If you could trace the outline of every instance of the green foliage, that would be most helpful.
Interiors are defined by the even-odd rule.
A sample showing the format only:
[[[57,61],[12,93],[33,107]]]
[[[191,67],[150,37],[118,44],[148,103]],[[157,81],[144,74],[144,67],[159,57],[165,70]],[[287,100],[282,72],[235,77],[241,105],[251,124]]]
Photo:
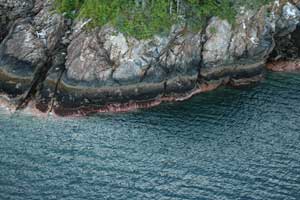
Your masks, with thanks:
[[[209,32],[212,34],[216,34],[217,32],[217,28],[213,26],[214,27],[210,27]]]
[[[229,22],[233,23],[235,18],[236,12],[232,7],[232,4],[230,0],[220,0],[222,1],[214,0],[186,0],[189,4],[187,15],[186,19],[189,25],[194,29],[198,29],[206,22],[208,17],[215,16],[217,16],[223,19],[227,19]]]
[[[237,9],[242,6],[248,9],[253,9],[255,10],[261,7],[262,6],[267,4],[275,0],[231,0],[233,3],[234,1],[233,5],[235,8],[236,9]]]
[[[66,13],[66,16],[72,18],[74,18],[76,15],[75,11],[78,11],[81,7],[84,1],[85,0],[56,0],[55,2],[55,6],[59,12],[64,13]]]
[[[233,8],[233,4],[234,0],[56,0],[56,9],[60,12],[71,18],[76,18],[74,17],[93,19],[90,23],[91,26],[101,26],[107,23],[111,23],[122,32],[140,39],[147,38],[159,33],[162,34],[168,32],[173,23],[184,23],[193,30],[197,30],[201,29],[203,24],[207,21],[208,17],[213,16],[218,16],[231,22],[234,22],[236,12]],[[270,0],[261,0],[265,2]],[[245,1],[243,0],[236,0],[237,1]],[[261,1],[259,0],[252,0],[255,1]]]

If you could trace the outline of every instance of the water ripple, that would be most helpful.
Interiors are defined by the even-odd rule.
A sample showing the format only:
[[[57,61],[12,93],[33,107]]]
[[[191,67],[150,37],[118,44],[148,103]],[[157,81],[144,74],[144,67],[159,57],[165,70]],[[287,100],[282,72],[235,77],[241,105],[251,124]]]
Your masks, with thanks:
[[[76,119],[37,118],[20,114],[11,116],[0,113],[0,199],[64,199],[68,200],[83,199],[163,199],[180,200],[186,199],[197,200],[231,200],[235,199],[246,200],[300,200],[300,76],[296,74],[278,74],[269,74],[267,79],[260,85],[243,89],[224,88],[195,97],[190,101],[167,104],[151,109],[122,114],[108,114]]]

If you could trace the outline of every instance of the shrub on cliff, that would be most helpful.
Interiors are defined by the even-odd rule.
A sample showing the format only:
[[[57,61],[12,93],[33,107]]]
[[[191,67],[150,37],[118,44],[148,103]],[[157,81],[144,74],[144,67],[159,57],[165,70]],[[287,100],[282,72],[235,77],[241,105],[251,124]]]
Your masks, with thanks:
[[[209,16],[218,16],[233,22],[235,17],[235,10],[233,7],[234,0],[56,0],[56,7],[59,12],[64,13],[69,17],[73,18],[77,17],[82,18],[87,18],[91,19],[90,26],[101,26],[107,23],[110,23],[124,33],[135,37],[141,39],[150,37],[158,33],[162,34],[168,32],[172,24],[177,23],[183,23],[195,30],[199,30]],[[245,1],[237,0],[237,3],[241,4]],[[271,1],[269,0],[264,0],[260,2]]]

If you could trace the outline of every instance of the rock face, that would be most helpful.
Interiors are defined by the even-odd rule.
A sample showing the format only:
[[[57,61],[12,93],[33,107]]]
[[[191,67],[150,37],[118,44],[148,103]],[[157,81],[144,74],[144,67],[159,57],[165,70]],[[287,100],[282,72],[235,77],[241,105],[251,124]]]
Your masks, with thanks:
[[[11,57],[15,58],[20,61],[29,62],[33,67],[47,60],[47,54],[55,50],[57,46],[59,41],[64,33],[64,22],[62,16],[55,14],[51,14],[51,4],[45,2],[42,9],[33,17],[18,18],[13,22],[10,30],[8,34],[1,44],[1,56],[5,55]],[[19,2],[17,1],[11,1],[14,2]],[[36,3],[39,4],[38,0]]]
[[[0,41],[4,39],[4,38],[7,34],[11,25],[15,19],[19,18],[23,18],[27,17],[33,7],[33,2],[30,0],[25,1],[19,0],[0,0],[0,24],[1,28],[0,33]]]
[[[7,16],[11,19],[8,26],[10,27],[0,45],[0,76],[2,77],[0,80],[1,87],[0,91],[12,95],[24,93],[25,97],[27,92],[35,92],[35,86],[42,84],[43,78],[47,74],[43,74],[54,64],[55,59],[60,53],[60,42],[63,35],[65,34],[64,21],[63,17],[57,14],[52,14],[52,1],[19,1],[1,0],[0,5],[4,5],[3,8],[7,10]],[[5,29],[1,26],[1,30]],[[20,4],[24,6],[19,7]]]
[[[159,83],[165,80],[175,78],[179,76],[190,76],[197,79],[198,68],[201,58],[201,34],[184,33],[184,30],[179,30],[168,37],[163,38],[157,37],[148,40],[140,41],[133,38],[126,38],[123,34],[118,32],[112,28],[104,26],[100,29],[95,30],[89,33],[80,30],[76,31],[68,48],[68,55],[66,65],[67,73],[66,71],[67,78],[79,81],[95,81],[101,86],[107,86],[130,85],[145,82]]]
[[[0,11],[1,23],[0,40],[0,92],[15,98],[18,107],[25,105],[30,100],[35,100],[37,108],[45,112],[51,110],[59,114],[65,114],[89,111],[122,111],[131,109],[156,105],[163,101],[176,100],[181,100],[192,95],[223,84],[241,85],[257,81],[262,77],[266,62],[271,59],[279,59],[280,56],[289,59],[299,57],[299,31],[300,13],[298,0],[288,1],[276,1],[255,11],[241,9],[234,25],[224,20],[214,17],[209,20],[204,30],[193,32],[186,27],[174,25],[168,36],[158,36],[145,40],[139,40],[128,36],[107,25],[90,30],[84,28],[89,21],[75,21],[71,24],[62,16],[52,12],[53,1],[39,0],[34,1],[0,0]],[[293,54],[287,53],[287,49],[293,49]],[[289,47],[283,46],[290,43]]]

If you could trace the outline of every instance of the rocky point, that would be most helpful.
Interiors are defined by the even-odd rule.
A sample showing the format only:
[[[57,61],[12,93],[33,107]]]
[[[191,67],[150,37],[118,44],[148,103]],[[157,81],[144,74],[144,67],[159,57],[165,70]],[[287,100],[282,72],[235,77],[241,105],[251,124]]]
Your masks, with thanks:
[[[71,20],[53,11],[53,0],[0,0],[0,91],[1,95],[0,102],[13,110],[25,108],[28,104],[42,112],[53,112],[59,115],[77,114],[82,115],[94,112],[116,112],[154,106],[166,101],[184,100],[196,94],[214,89],[221,85],[231,85],[236,86],[245,85],[262,80],[266,68],[278,71],[286,71],[299,70],[300,30],[300,0],[276,0],[256,11],[241,9],[237,16],[234,24],[214,16],[208,20],[204,29],[197,32],[190,30],[184,26],[174,25],[167,36],[161,36],[157,35],[149,39],[140,40],[126,35],[108,25],[91,29],[86,28],[90,20]]]

